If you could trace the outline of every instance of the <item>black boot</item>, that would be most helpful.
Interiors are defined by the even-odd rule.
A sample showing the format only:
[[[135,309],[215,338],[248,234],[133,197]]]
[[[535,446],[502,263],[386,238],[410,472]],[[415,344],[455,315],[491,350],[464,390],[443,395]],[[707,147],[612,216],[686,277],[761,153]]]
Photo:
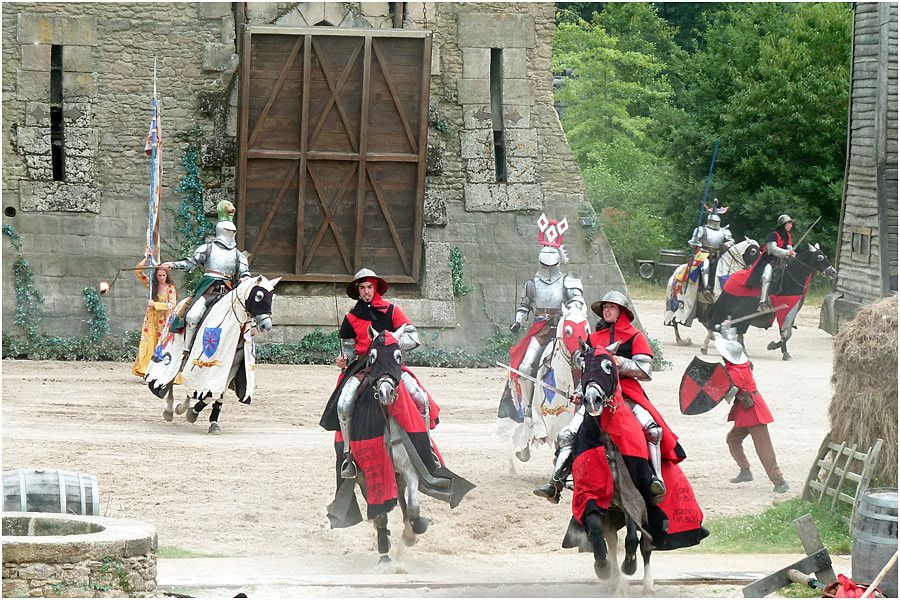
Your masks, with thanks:
[[[344,479],[355,479],[358,474],[357,466],[353,458],[351,453],[347,452],[341,467],[341,477]]]
[[[559,504],[561,496],[561,491],[563,487],[563,482],[556,479],[552,479],[549,483],[534,489],[533,492],[537,496],[545,498],[553,504]]]
[[[753,481],[753,477],[750,468],[742,468],[739,473],[735,478],[730,479],[730,482],[735,484],[740,483]]]

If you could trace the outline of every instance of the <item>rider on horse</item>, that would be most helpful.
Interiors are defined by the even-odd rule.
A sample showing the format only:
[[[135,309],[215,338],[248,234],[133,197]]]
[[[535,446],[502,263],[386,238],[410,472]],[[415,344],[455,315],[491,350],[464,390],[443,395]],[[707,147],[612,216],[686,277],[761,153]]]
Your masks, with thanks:
[[[689,242],[695,257],[704,251],[708,256],[702,260],[700,289],[708,294],[713,293],[715,286],[714,281],[718,260],[722,252],[727,251],[734,243],[729,226],[722,227],[720,215],[727,211],[727,207],[718,207],[718,199],[714,199],[713,208],[705,207],[709,213],[706,224],[696,227]],[[712,272],[712,277],[708,276]]]
[[[216,233],[214,239],[197,247],[189,258],[179,261],[162,263],[159,268],[166,269],[174,268],[189,271],[201,266],[205,272],[196,285],[191,301],[186,303],[182,313],[177,315],[170,329],[174,332],[180,331],[186,327],[184,353],[190,352],[192,340],[197,328],[208,308],[242,280],[250,276],[247,258],[236,246],[235,236],[236,228],[233,222],[235,208],[230,201],[221,201],[217,206],[219,220],[216,225]]]
[[[538,241],[541,247],[538,256],[540,267],[533,277],[526,281],[522,297],[510,330],[518,334],[531,312],[535,320],[521,340],[510,350],[512,367],[531,375],[535,370],[536,362],[549,342],[554,338],[563,307],[577,301],[584,303],[582,283],[580,279],[562,273],[559,264],[568,262],[568,256],[562,241],[562,235],[568,228],[566,218],[561,221],[549,220],[542,214],[538,222],[540,230]],[[517,375],[510,374],[510,391],[528,420],[531,414],[531,398],[524,398]]]
[[[599,301],[593,303],[590,308],[601,317],[595,332],[590,336],[590,346],[603,347],[618,343],[613,352],[618,369],[623,395],[643,431],[652,473],[649,484],[650,496],[655,503],[659,503],[667,491],[662,476],[662,442],[666,441],[667,458],[676,458],[677,439],[665,424],[658,412],[651,404],[639,382],[650,380],[652,375],[652,351],[645,335],[631,324],[634,316],[623,293],[611,290]],[[536,494],[555,503],[559,502],[560,493],[570,472],[569,460],[576,434],[584,418],[584,411],[581,407],[569,425],[559,433],[557,442],[559,447],[554,472],[549,483],[532,491]],[[581,391],[576,388],[576,396],[581,396]]]
[[[765,246],[756,262],[753,266],[745,284],[747,288],[755,289],[760,288],[759,306],[757,310],[764,310],[770,307],[768,301],[769,288],[772,282],[775,266],[782,268],[786,258],[797,256],[792,246],[791,231],[794,221],[790,216],[783,214],[777,218],[777,226],[769,235]]]
[[[381,296],[388,290],[388,283],[371,270],[363,267],[346,288],[347,296],[358,301],[344,319],[339,330],[341,354],[335,361],[343,372],[336,404],[338,422],[342,440],[349,440],[357,393],[361,380],[361,373],[367,362],[367,354],[371,341],[369,334],[370,326],[375,332],[390,331],[397,340],[402,351],[411,350],[420,345],[416,329],[399,307],[384,300]],[[414,402],[425,422],[427,431],[437,419],[437,410],[429,396],[409,370],[404,367],[401,374],[401,380]],[[341,476],[347,480],[357,477],[358,470],[348,445],[345,445]]]

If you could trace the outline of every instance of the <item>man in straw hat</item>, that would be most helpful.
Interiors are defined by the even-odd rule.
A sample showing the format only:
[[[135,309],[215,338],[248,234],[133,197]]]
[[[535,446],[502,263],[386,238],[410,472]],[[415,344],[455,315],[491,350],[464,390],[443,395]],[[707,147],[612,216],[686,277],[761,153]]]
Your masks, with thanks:
[[[735,423],[725,438],[730,452],[740,468],[740,473],[729,481],[734,484],[752,481],[753,477],[748,460],[742,446],[743,440],[749,435],[752,439],[757,454],[770,480],[774,485],[773,491],[777,493],[786,493],[789,489],[789,485],[785,480],[778,465],[767,424],[774,421],[770,411],[758,390],[752,372],[752,366],[742,346],[737,340],[737,333],[728,320],[721,325],[721,334],[715,338],[715,345],[733,382],[739,389],[733,405],[726,419]]]
[[[348,444],[344,444],[344,440],[349,440],[357,391],[362,380],[362,372],[366,366],[370,341],[369,327],[377,333],[389,330],[397,340],[402,351],[412,350],[420,345],[417,331],[399,307],[383,299],[383,294],[388,290],[388,283],[371,269],[363,268],[355,274],[353,281],[346,288],[347,296],[358,301],[344,318],[339,330],[341,353],[335,362],[342,370],[337,386],[327,404],[319,425],[326,429],[336,431],[335,439],[336,451],[340,447],[343,459],[339,466],[340,478],[351,479],[357,476],[358,471]],[[439,408],[411,371],[404,364],[401,379],[404,389],[409,393],[423,418],[428,430],[437,424]]]

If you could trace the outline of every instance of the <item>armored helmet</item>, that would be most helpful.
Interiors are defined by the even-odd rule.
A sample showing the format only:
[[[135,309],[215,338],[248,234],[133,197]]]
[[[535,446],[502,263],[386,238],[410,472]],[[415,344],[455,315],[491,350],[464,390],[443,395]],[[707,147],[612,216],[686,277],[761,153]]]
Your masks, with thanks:
[[[741,365],[749,361],[743,347],[737,339],[737,330],[733,327],[722,327],[720,334],[714,339],[714,345],[722,357],[733,364]]]
[[[787,223],[795,221],[787,214],[783,214],[778,217],[777,222],[777,226],[782,226],[786,224]]]
[[[557,248],[550,246],[542,246],[539,255],[539,260],[540,264],[548,267],[557,266],[560,262],[560,253]]]
[[[708,215],[706,225],[711,229],[716,230],[720,228],[721,222],[721,218],[717,213],[712,213]]]
[[[236,228],[233,222],[229,220],[224,220],[217,222],[215,230],[215,241],[220,243],[229,249],[234,247],[236,244],[235,238]]]
[[[375,283],[377,294],[382,295],[388,290],[388,283],[382,278],[378,277],[373,270],[366,268],[362,268],[355,274],[352,282],[347,286],[346,290],[347,296],[355,300],[360,300],[358,285],[365,280],[371,280]]]
[[[607,303],[612,303],[619,306],[621,312],[626,315],[630,322],[634,320],[634,314],[629,306],[628,299],[620,291],[612,290],[606,294],[599,300],[591,304],[591,308],[594,313],[602,318],[603,314],[603,305]]]

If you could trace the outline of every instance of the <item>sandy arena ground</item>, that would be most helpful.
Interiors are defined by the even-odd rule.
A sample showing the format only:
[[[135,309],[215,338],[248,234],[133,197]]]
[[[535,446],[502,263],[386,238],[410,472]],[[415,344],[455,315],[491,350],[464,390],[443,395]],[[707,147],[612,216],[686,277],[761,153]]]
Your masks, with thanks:
[[[334,488],[332,434],[317,427],[321,411],[337,377],[336,367],[259,365],[257,391],[251,407],[228,398],[220,420],[223,436],[206,435],[208,411],[193,426],[178,416],[173,424],[161,420],[162,405],[123,364],[3,361],[3,470],[25,467],[60,468],[97,474],[104,515],[144,520],[157,526],[161,545],[222,557],[270,557],[304,563],[304,559],[354,561],[363,572],[375,563],[374,536],[368,523],[344,530],[330,530],[325,512]],[[577,576],[588,582],[593,577],[588,557],[559,547],[569,514],[569,491],[556,507],[532,495],[530,490],[547,479],[552,455],[547,447],[536,448],[528,464],[512,460],[504,442],[495,436],[496,411],[505,376],[501,369],[419,369],[415,370],[442,407],[441,423],[434,435],[451,469],[478,485],[455,510],[426,496],[422,509],[433,525],[413,549],[402,548],[403,555],[436,568],[446,556],[448,581],[458,580],[468,567],[490,561],[508,576],[521,568],[523,581],[533,574],[527,561],[517,562],[516,556],[546,557],[553,565],[569,556],[577,562]],[[775,417],[771,432],[781,468],[792,487],[787,497],[797,495],[827,428],[827,409],[831,395],[832,337],[817,329],[818,306],[807,306],[801,312],[790,348],[795,359],[783,363],[779,353],[764,350],[775,334],[751,328],[747,341],[758,384]],[[721,407],[700,416],[684,417],[677,410],[678,381],[704,335],[698,324],[691,331],[694,347],[676,347],[671,330],[661,326],[662,301],[637,300],[636,307],[650,336],[662,340],[665,357],[675,365],[655,375],[645,388],[679,437],[689,457],[682,465],[708,518],[762,512],[778,498],[746,440],[756,481],[736,487],[727,481],[738,471],[725,445],[727,408]],[[661,589],[662,595],[732,595],[736,588],[672,589]],[[395,550],[400,544],[398,510],[391,520]],[[658,553],[653,562],[662,565],[679,553]],[[532,590],[536,595],[555,595],[559,590],[549,586]],[[478,595],[509,595],[482,589]],[[723,556],[722,571],[730,568]]]

